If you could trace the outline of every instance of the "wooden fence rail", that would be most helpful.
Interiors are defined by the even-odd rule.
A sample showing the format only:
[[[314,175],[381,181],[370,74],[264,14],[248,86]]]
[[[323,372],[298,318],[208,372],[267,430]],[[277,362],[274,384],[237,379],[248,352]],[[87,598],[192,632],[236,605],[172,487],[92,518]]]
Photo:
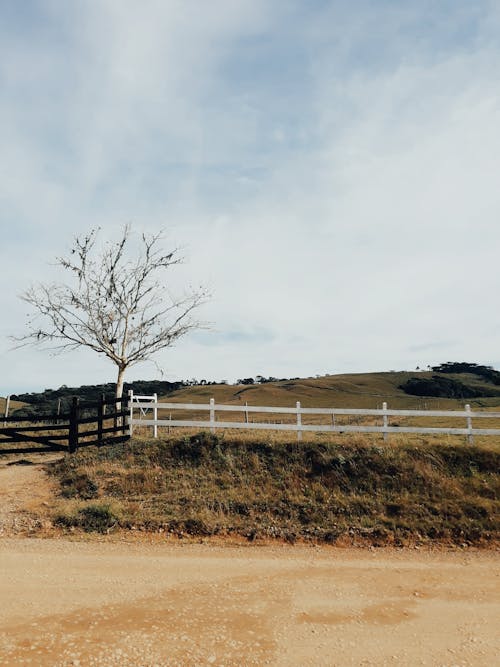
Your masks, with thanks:
[[[209,428],[212,433],[217,429],[236,429],[294,431],[300,441],[303,432],[364,433],[381,433],[386,440],[388,435],[397,433],[462,435],[467,437],[467,441],[472,444],[475,435],[500,436],[500,428],[480,428],[473,426],[473,420],[496,419],[500,421],[500,412],[472,411],[469,404],[462,410],[410,410],[388,409],[386,402],[381,409],[311,408],[304,408],[299,401],[295,407],[280,407],[216,404],[214,398],[207,404],[159,402],[151,397],[135,396],[129,391],[129,427],[131,436],[135,426],[152,426],[157,438],[157,427],[174,427]],[[465,421],[464,426],[416,426],[390,424],[390,418],[442,418]],[[253,413],[289,415],[295,415],[294,423],[263,422],[259,421],[251,422],[248,416]],[[379,418],[381,423],[360,424],[337,423],[335,418],[347,416]],[[208,420],[170,418],[173,411],[187,411],[208,412]],[[241,413],[245,414],[245,421],[216,420],[216,412]],[[331,424],[319,423],[309,424],[303,422],[303,417],[313,415],[330,416]],[[158,410],[170,411],[169,419],[158,419]],[[147,418],[146,413],[149,409],[153,411],[153,418]],[[139,411],[138,417],[133,413]]]
[[[79,447],[116,443],[129,439],[128,415],[130,410],[121,408],[122,399],[108,398],[103,395],[98,402],[80,402],[77,397],[73,397],[69,412],[63,413],[58,412],[44,415],[25,416],[13,414],[6,414],[3,419],[4,425],[0,429],[0,454],[24,454],[38,452],[63,451],[74,453]],[[30,447],[10,447],[19,443],[29,443]]]

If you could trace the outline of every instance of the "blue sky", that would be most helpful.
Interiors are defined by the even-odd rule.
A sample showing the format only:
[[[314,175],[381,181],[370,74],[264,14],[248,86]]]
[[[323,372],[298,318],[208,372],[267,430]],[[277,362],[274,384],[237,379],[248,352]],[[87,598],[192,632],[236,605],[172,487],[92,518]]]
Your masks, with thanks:
[[[500,317],[493,301],[498,282],[500,113],[500,6],[495,2],[358,0],[285,1],[241,0],[132,2],[128,0],[4,2],[0,6],[0,206],[2,283],[0,337],[0,394],[50,387],[113,380],[114,368],[89,352],[53,357],[40,350],[12,351],[7,335],[22,333],[27,309],[17,295],[32,283],[59,279],[51,261],[69,247],[74,236],[100,224],[103,236],[112,236],[128,221],[137,231],[166,229],[173,245],[184,245],[189,262],[171,278],[178,289],[188,281],[210,285],[214,296],[202,315],[214,323],[212,330],[197,333],[156,358],[168,378],[234,378],[258,374],[282,376],[411,368],[455,359],[497,364]],[[158,377],[154,364],[131,369],[130,378]]]

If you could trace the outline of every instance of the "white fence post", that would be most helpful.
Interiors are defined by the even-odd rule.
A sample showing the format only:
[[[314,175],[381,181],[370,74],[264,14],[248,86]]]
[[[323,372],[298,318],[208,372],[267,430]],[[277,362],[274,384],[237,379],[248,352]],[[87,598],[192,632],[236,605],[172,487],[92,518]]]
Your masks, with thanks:
[[[467,425],[468,431],[467,440],[470,445],[474,444],[474,439],[472,431],[472,419],[470,415],[467,415]],[[470,404],[466,404],[465,407],[465,411],[470,414],[471,410]]]
[[[245,423],[249,424],[248,409],[248,402],[245,402]]]
[[[297,440],[300,441],[302,440],[302,432],[300,428],[302,424],[301,417],[301,405],[300,401],[297,401],[296,405],[297,415],[297,428],[298,426],[297,433]]]
[[[210,398],[210,430],[213,435],[215,432],[215,402],[214,398]]]
[[[128,392],[129,402],[129,437],[132,437],[133,433],[133,391],[131,388]]]
[[[153,436],[155,439],[158,438],[158,425],[157,427],[158,414],[157,401],[158,403],[157,397],[157,393],[153,394],[154,404],[153,412],[155,423],[153,427]]]
[[[388,432],[384,429],[387,429],[388,425],[388,418],[387,414],[383,414],[383,426],[384,430],[383,433],[383,437],[384,441],[387,441],[388,436]],[[383,411],[387,411],[387,403],[383,401],[382,408]]]
[[[6,420],[7,419],[9,414],[10,399],[10,395],[9,394],[6,398],[5,409],[4,419]],[[5,420],[4,425],[5,427],[7,424],[7,422]]]

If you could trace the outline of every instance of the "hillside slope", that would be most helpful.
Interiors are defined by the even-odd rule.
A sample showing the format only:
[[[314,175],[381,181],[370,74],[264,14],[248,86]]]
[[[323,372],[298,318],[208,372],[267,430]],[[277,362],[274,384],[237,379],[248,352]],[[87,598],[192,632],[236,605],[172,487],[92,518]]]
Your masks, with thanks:
[[[24,403],[17,401],[11,400],[9,406],[9,413],[11,413],[18,409],[22,408],[24,405]],[[5,414],[5,410],[6,400],[4,397],[0,397],[0,416],[1,418]]]
[[[294,407],[298,400],[304,407],[381,408],[383,402],[396,409],[461,409],[466,402],[477,408],[494,408],[500,406],[500,387],[473,373],[403,372],[388,372],[332,375],[313,378],[303,378],[247,385],[212,384],[189,386],[182,386],[183,382],[145,381],[129,383],[136,394],[149,395],[155,392],[164,400],[171,402],[206,403],[213,397],[219,403],[242,405],[246,402],[251,405]],[[72,396],[78,396],[84,402],[97,400],[103,394],[112,395],[115,386],[111,383],[106,385],[92,385],[77,387],[63,387],[59,389],[15,396],[25,402],[11,400],[11,412],[24,406],[31,412],[46,414],[56,410],[60,398],[62,410],[67,409]],[[412,380],[425,383],[447,386],[464,390],[464,398],[448,398],[441,396],[418,396],[407,393],[400,387]],[[5,400],[0,397],[0,418],[4,410]]]
[[[384,401],[392,408],[422,409],[431,408],[453,409],[462,408],[466,402],[476,407],[491,407],[500,406],[500,396],[463,399],[412,396],[404,392],[399,386],[414,377],[430,379],[436,373],[426,372],[383,372],[377,373],[330,375],[318,378],[308,378],[275,382],[258,385],[219,385],[184,387],[162,398],[174,402],[206,403],[212,396],[218,403],[259,405],[266,406],[293,406],[299,400],[303,407],[324,407],[381,408]],[[444,376],[467,385],[494,392],[499,389],[473,375],[463,373]]]

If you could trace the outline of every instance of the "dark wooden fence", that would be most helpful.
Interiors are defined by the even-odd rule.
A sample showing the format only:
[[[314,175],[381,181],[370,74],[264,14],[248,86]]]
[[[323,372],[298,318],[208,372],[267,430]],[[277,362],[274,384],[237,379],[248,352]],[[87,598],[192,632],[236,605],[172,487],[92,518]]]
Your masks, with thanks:
[[[0,454],[14,454],[59,451],[73,453],[80,447],[115,443],[129,440],[128,409],[121,409],[121,402],[126,403],[126,399],[107,398],[103,395],[98,402],[81,402],[74,396],[68,413],[30,416],[10,416],[3,419],[3,426],[0,424]],[[22,446],[12,447],[15,443]]]

